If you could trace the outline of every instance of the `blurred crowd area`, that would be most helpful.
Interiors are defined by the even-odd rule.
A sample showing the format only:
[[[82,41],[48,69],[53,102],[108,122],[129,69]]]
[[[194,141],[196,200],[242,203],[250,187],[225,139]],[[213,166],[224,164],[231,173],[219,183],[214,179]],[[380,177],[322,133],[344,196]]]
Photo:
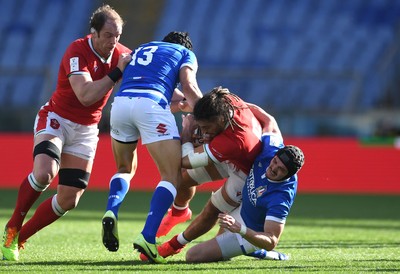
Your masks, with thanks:
[[[4,132],[31,131],[37,109],[47,101],[55,87],[59,63],[66,48],[73,40],[87,34],[89,18],[94,9],[103,3],[109,4],[119,12],[126,22],[121,41],[132,49],[144,42],[161,39],[171,30],[189,31],[199,63],[198,82],[204,94],[215,86],[225,86],[245,100],[257,104],[276,117],[284,134],[294,136],[399,136],[400,129],[400,1],[392,0],[230,0],[116,0],[110,1],[52,0],[0,0],[0,115],[0,130]],[[111,99],[104,111],[100,127],[103,132],[107,132]]]

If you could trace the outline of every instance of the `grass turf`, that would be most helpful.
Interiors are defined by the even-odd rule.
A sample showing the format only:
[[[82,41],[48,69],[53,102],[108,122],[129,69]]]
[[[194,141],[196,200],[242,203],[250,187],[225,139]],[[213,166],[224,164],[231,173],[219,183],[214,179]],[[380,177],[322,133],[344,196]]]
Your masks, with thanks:
[[[329,272],[339,273],[395,272],[400,270],[400,196],[298,194],[277,250],[289,254],[291,258],[289,261],[275,261],[259,260],[243,256],[238,257],[226,262],[199,264],[187,264],[184,260],[185,251],[168,259],[168,265],[155,265],[144,263],[138,260],[138,254],[132,250],[132,241],[143,227],[152,193],[140,192],[130,192],[120,210],[119,223],[120,248],[118,252],[111,253],[104,248],[101,241],[101,220],[106,205],[107,193],[88,190],[82,198],[78,207],[56,222],[35,234],[26,244],[26,249],[21,251],[19,262],[0,261],[0,272],[15,273],[29,272],[34,273],[91,273],[108,272],[112,273],[131,272],[159,272],[174,273],[185,272],[208,273],[226,273],[237,272],[244,273],[287,272],[324,273]],[[0,226],[5,225],[12,212],[17,193],[15,190],[2,190],[0,197]],[[197,193],[191,205],[194,214],[198,214],[209,197],[209,193]],[[170,234],[159,241],[165,241],[184,229],[188,224],[180,224]],[[188,246],[214,236],[217,230],[216,226],[212,231],[197,240]],[[50,189],[41,196],[38,203],[54,193]],[[28,219],[33,213],[32,209],[28,215]]]

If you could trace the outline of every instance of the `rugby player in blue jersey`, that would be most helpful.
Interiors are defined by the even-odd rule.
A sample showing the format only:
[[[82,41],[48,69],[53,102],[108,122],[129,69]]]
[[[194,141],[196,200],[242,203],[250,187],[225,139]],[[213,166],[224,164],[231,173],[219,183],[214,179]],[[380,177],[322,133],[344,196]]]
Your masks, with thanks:
[[[118,171],[110,180],[110,188],[106,212],[102,219],[103,231],[102,241],[105,246],[109,251],[117,251],[119,246],[117,224],[118,210],[129,188],[130,182],[136,170],[137,160],[136,150],[139,138],[146,147],[155,162],[160,174],[161,179],[154,192],[150,204],[150,209],[143,230],[134,241],[134,248],[145,254],[153,263],[165,263],[165,259],[159,255],[156,246],[156,233],[163,217],[171,205],[176,195],[176,187],[181,183],[181,146],[180,135],[172,110],[192,111],[195,103],[203,96],[197,84],[196,75],[198,66],[196,57],[192,50],[192,43],[187,32],[171,32],[161,41],[154,41],[139,46],[132,54],[132,60],[125,69],[120,88],[116,94],[112,105],[110,120],[113,152]],[[176,88],[179,83],[181,91]]]
[[[287,258],[284,254],[274,251],[284,230],[285,222],[293,203],[296,194],[298,181],[297,173],[304,164],[304,155],[300,148],[291,145],[285,146],[281,135],[278,130],[278,134],[264,133],[262,138],[263,150],[256,159],[247,178],[243,189],[241,206],[229,214],[219,213],[218,220],[221,230],[218,236],[196,245],[189,249],[186,255],[186,261],[195,263],[227,260],[240,255],[244,255],[256,257],[263,257],[269,259],[283,260]]]

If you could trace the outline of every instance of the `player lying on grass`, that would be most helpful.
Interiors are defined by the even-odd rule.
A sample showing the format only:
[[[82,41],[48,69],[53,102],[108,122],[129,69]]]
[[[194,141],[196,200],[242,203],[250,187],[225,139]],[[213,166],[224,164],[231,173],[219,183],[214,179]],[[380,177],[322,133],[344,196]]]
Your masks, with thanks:
[[[226,260],[240,255],[244,255],[262,258],[280,260],[287,260],[287,256],[274,250],[278,243],[284,229],[286,219],[289,213],[297,191],[297,173],[304,164],[304,154],[297,146],[284,146],[280,135],[263,135],[263,151],[256,159],[243,189],[241,206],[234,210],[231,214],[219,213],[217,222],[224,231],[215,237],[190,248],[186,254],[186,261],[194,263],[219,261]]]

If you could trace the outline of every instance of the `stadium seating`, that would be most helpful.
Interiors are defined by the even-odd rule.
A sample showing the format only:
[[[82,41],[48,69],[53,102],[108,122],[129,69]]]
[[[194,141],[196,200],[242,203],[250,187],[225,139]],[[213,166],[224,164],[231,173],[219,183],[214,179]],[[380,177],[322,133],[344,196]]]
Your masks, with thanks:
[[[0,108],[13,107],[17,109],[29,107],[38,107],[46,101],[54,88],[57,76],[59,63],[64,52],[69,43],[87,32],[88,16],[92,10],[94,3],[90,1],[70,0],[0,0],[0,49],[2,53],[0,57]]]
[[[394,102],[400,103],[400,97],[393,87],[399,68],[399,52],[400,1],[388,0],[352,0],[348,1],[328,0],[217,0],[166,0],[153,38],[158,40],[171,30],[181,30],[190,32],[199,62],[199,84],[204,92],[218,85],[226,86],[246,100],[256,103],[276,114],[331,114],[355,112],[381,107],[389,89]],[[86,33],[88,18],[97,2],[76,0],[0,0],[0,108],[11,107],[22,109],[28,106],[38,107],[46,101],[54,88],[61,56],[70,42]]]
[[[156,40],[169,30],[176,29],[188,31],[193,39],[200,66],[198,75],[200,85],[204,91],[215,85],[226,85],[247,100],[259,103],[276,112],[294,110],[307,113],[312,112],[329,112],[358,111],[380,106],[382,99],[391,79],[382,76],[394,71],[394,64],[383,68],[381,64],[395,41],[400,21],[400,1],[384,0],[354,0],[348,1],[326,0],[303,0],[299,1],[285,0],[253,0],[249,1],[233,0],[212,1],[210,0],[192,1],[168,0],[156,34]],[[207,73],[211,68],[215,73]]]

